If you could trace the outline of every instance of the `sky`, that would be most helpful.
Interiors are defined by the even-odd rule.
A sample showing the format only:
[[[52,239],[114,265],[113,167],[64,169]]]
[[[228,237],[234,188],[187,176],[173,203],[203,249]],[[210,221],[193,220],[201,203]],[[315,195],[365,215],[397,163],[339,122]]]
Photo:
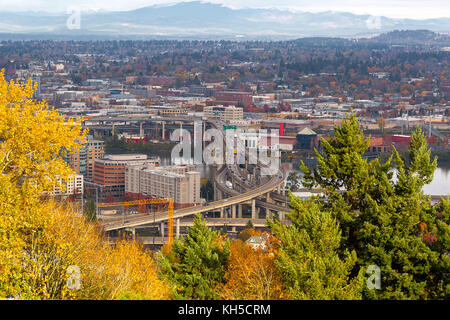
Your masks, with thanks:
[[[450,17],[450,0],[244,0],[209,0],[203,2],[208,2],[225,5],[225,6],[236,9],[245,8],[273,8],[313,12],[330,11],[338,11],[349,12],[357,14],[369,14],[375,16],[384,16],[394,18],[402,18],[421,19],[445,17]],[[59,12],[66,12],[71,9],[76,8],[83,11],[88,10],[103,10],[107,11],[130,10],[153,5],[172,4],[184,1],[180,0],[58,0],[0,0],[0,11],[36,11]]]

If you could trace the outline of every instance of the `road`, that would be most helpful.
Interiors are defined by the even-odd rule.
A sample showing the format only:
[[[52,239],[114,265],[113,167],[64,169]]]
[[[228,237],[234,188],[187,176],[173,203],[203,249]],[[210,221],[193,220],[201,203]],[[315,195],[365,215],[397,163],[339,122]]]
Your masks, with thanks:
[[[258,187],[254,187],[249,184],[249,189],[242,193],[236,192],[235,194],[228,198],[212,202],[203,206],[197,206],[175,210],[173,215],[174,219],[177,219],[205,212],[212,212],[234,205],[247,202],[270,192],[282,184],[284,184],[285,178],[285,171],[280,167],[277,174],[273,175],[266,183]],[[140,226],[148,224],[164,222],[168,220],[168,211],[160,212],[160,213],[130,217],[125,216],[113,221],[105,222],[101,224],[105,231],[109,231]],[[225,136],[223,132],[222,122],[210,121],[211,124],[222,131],[225,144],[226,146]],[[236,164],[234,164],[234,174],[238,173],[239,171]],[[279,210],[281,206],[272,205],[274,210],[277,209]],[[221,173],[222,175],[227,167],[223,167]],[[237,176],[238,179],[243,179],[243,176]],[[223,187],[222,183],[223,179],[219,184]],[[247,153],[249,152],[245,149]]]

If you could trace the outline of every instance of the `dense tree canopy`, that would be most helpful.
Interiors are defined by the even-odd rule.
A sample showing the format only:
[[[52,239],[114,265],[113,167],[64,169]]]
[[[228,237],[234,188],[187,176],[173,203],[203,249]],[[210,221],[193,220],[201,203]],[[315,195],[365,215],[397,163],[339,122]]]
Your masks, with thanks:
[[[449,201],[444,199],[434,206],[430,202],[430,197],[423,194],[422,187],[432,181],[433,173],[436,167],[436,159],[431,161],[425,138],[421,130],[417,129],[413,134],[409,151],[409,160],[402,158],[395,148],[391,157],[384,164],[377,159],[369,162],[363,157],[369,142],[364,137],[356,117],[352,114],[341,125],[334,128],[334,137],[323,141],[323,152],[316,151],[319,164],[313,172],[303,164],[301,168],[305,174],[303,183],[311,187],[318,187],[324,195],[314,198],[320,210],[329,211],[339,222],[343,238],[340,246],[341,250],[354,250],[358,258],[356,268],[364,269],[371,265],[380,266],[382,289],[375,290],[364,289],[364,297],[382,299],[425,299],[448,298],[450,294],[449,276],[448,271],[450,267],[449,248],[450,223],[449,216]]]
[[[317,205],[312,202],[304,202],[291,196],[291,206],[295,209],[289,216],[293,225],[287,226],[276,220],[270,224],[275,236],[280,240],[279,251],[275,260],[276,265],[283,275],[283,280],[287,288],[290,299],[311,299],[315,300],[344,299],[361,299],[363,279],[361,272],[354,277],[350,277],[351,272],[357,262],[356,251],[340,250],[341,242],[341,232],[335,217],[329,211],[321,211]]]
[[[219,295],[218,287],[222,284],[229,254],[229,241],[224,239],[218,232],[210,230],[202,220],[199,214],[194,220],[194,224],[189,230],[187,235],[180,239],[175,239],[172,249],[167,255],[159,254],[159,261],[161,268],[161,274],[167,281],[173,285],[175,298],[190,299],[217,299]]]
[[[44,195],[58,185],[63,189],[63,182],[68,180],[73,173],[63,160],[64,150],[75,150],[78,146],[76,141],[85,134],[78,120],[66,118],[48,107],[45,102],[37,102],[32,99],[34,87],[31,81],[22,85],[12,81],[8,83],[0,72],[0,275],[0,299],[8,297],[28,299],[108,299],[131,298],[161,299],[169,297],[169,288],[157,278],[156,267],[151,256],[137,243],[129,242],[120,242],[113,248],[103,238],[97,227],[68,206],[62,206],[45,199]],[[79,272],[78,276],[80,286],[69,287],[68,282],[77,268]]]

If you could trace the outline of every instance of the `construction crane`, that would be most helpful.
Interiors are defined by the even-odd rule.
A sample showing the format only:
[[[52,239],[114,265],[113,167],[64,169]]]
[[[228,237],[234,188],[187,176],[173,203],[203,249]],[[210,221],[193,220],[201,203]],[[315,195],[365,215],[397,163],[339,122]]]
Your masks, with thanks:
[[[145,199],[122,202],[100,203],[96,206],[99,208],[114,207],[127,207],[131,205],[138,205],[138,211],[141,212],[143,205],[152,204],[163,204],[168,203],[168,231],[169,237],[168,246],[170,251],[173,241],[173,224],[174,204],[172,198],[153,198],[149,199]]]

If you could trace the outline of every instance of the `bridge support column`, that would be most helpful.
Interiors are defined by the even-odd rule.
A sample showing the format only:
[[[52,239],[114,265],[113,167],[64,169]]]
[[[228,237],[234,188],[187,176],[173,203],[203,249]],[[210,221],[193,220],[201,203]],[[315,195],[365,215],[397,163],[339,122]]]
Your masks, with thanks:
[[[267,193],[266,194],[266,202],[268,203],[272,203],[270,196],[270,192],[269,192]]]
[[[164,238],[165,228],[165,224],[166,223],[162,222],[161,223],[160,229],[161,237]]]
[[[136,238],[136,229],[134,228],[131,229],[132,233],[132,239],[135,240]]]
[[[180,218],[176,219],[176,237],[179,238],[180,234],[180,219],[178,219]]]
[[[162,140],[165,140],[165,123],[163,120],[162,125],[162,134],[161,137],[162,135]]]
[[[238,218],[242,218],[242,204],[239,204],[238,207]]]
[[[216,201],[220,199],[219,194],[220,191],[218,190],[216,182],[213,183],[214,200],[215,201]]]
[[[216,200],[220,200],[221,198],[220,191],[217,187],[217,183],[216,185],[215,191],[216,197],[215,201]]]
[[[144,122],[140,122],[139,125],[140,125],[140,129],[139,133],[140,137],[143,137],[144,136],[143,123]]]
[[[251,217],[252,219],[256,219],[256,200],[254,199],[252,199],[252,204]]]
[[[231,210],[232,212],[231,216],[234,220],[236,217],[236,205],[232,205],[231,208]]]
[[[220,208],[220,218],[224,218],[224,208],[222,208],[224,207]]]

